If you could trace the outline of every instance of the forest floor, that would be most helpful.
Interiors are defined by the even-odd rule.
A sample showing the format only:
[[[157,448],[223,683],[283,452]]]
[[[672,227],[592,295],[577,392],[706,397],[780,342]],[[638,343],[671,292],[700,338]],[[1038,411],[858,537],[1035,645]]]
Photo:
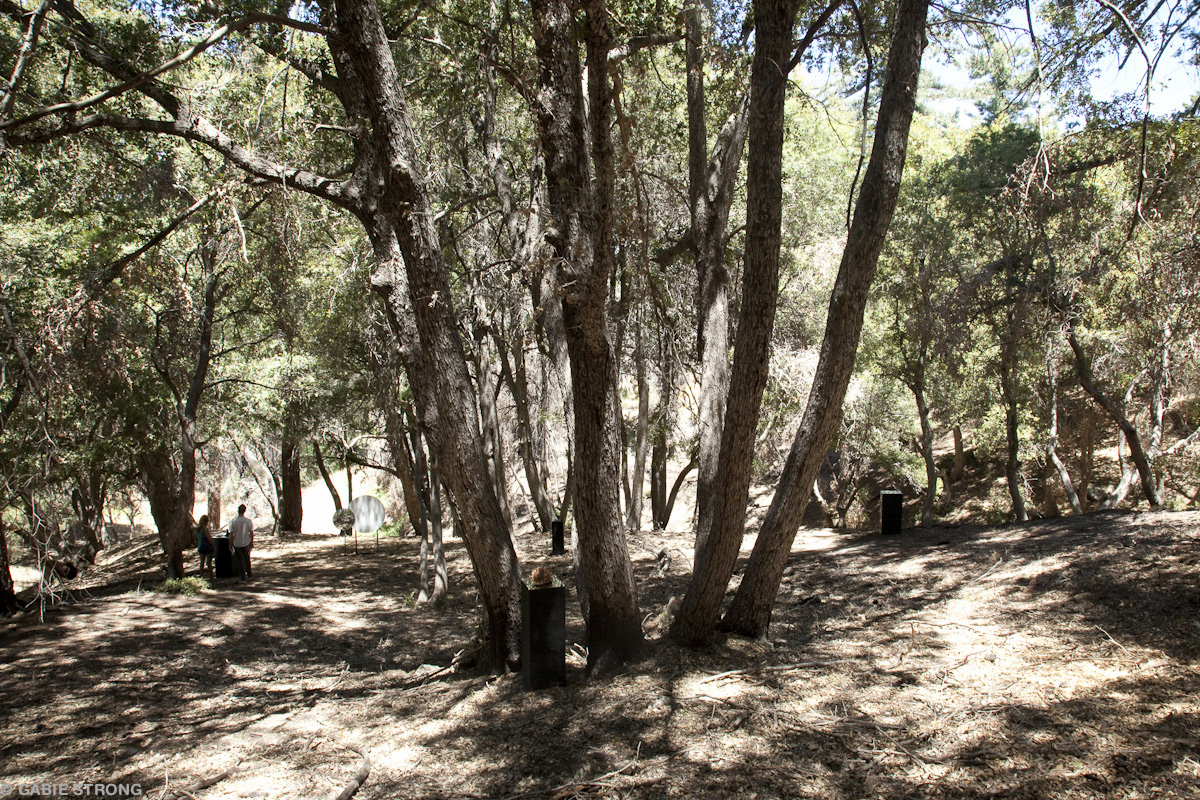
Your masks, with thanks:
[[[570,646],[567,686],[527,693],[518,676],[478,676],[447,669],[475,632],[479,614],[469,564],[458,541],[448,543],[453,594],[442,609],[412,603],[419,544],[411,539],[361,537],[357,556],[337,536],[311,535],[280,543],[266,538],[255,552],[255,579],[244,584],[227,581],[191,597],[150,590],[162,580],[153,538],[122,545],[71,588],[76,602],[0,622],[0,790],[32,784],[137,784],[148,798],[334,798],[370,756],[359,798],[991,798],[1195,798],[1200,792],[1200,513],[1096,514],[1020,525],[909,530],[888,539],[868,531],[800,531],[767,641],[731,638],[705,650],[684,650],[661,642],[660,612],[684,590],[690,554],[685,534],[642,533],[631,540],[651,648],[643,662],[587,680],[581,646]],[[547,557],[544,537],[521,536],[524,568],[543,563],[570,582],[569,559]],[[568,640],[583,637],[576,605],[568,606]]]

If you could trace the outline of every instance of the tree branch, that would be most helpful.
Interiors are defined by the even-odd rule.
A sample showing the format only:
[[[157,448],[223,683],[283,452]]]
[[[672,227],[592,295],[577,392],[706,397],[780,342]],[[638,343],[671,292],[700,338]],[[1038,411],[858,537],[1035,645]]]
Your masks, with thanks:
[[[51,4],[51,0],[42,0],[40,6],[30,14],[30,21],[23,38],[18,56],[0,104],[0,122],[8,115],[29,63],[32,59],[33,50],[36,46],[42,25]]]
[[[609,67],[616,66],[640,50],[680,41],[684,38],[682,33],[674,32],[659,32],[634,36],[622,45],[611,48],[608,52]]]
[[[239,144],[202,117],[193,115],[190,119],[161,120],[104,114],[96,114],[78,119],[65,119],[57,127],[10,135],[7,139],[9,143],[19,145],[44,144],[57,139],[94,129],[107,128],[124,132],[141,132],[181,137],[206,146],[224,155],[238,168],[263,182],[284,185],[318,197],[340,206],[348,205],[342,182],[305,170],[288,167],[263,157]]]
[[[792,58],[786,66],[785,73],[790,73],[799,63],[808,48],[832,15],[842,4],[845,0],[834,0],[831,4],[811,23],[804,37],[798,45]],[[868,64],[870,58],[868,53]]]
[[[329,35],[323,28],[283,17],[261,14],[252,14],[222,26],[194,45],[175,57],[148,71],[138,74],[122,83],[84,99],[46,107],[25,116],[5,122],[0,121],[0,131],[22,127],[50,115],[77,113],[144,85],[160,75],[182,66],[231,34],[261,23],[282,24],[311,32]]]
[[[173,219],[138,248],[101,268],[87,282],[86,294],[89,300],[95,300],[101,289],[119,277],[126,266],[163,241],[194,214],[216,198],[226,193],[232,187],[229,182],[210,192]]]

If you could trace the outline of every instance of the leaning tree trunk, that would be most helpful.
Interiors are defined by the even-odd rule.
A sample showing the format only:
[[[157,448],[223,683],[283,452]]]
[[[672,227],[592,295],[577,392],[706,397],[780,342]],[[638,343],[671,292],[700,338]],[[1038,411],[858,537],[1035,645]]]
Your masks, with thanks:
[[[318,441],[313,439],[312,444],[314,461],[325,485],[331,496],[335,507],[335,512],[342,510],[343,506],[340,494],[335,485],[326,464]]]
[[[753,458],[753,446],[762,397],[768,375],[770,341],[778,293],[782,210],[782,158],[787,75],[781,68],[791,57],[793,23],[799,4],[793,0],[759,0],[754,3],[755,51],[751,72],[747,190],[747,217],[742,299],[717,472],[712,483],[710,521],[699,518],[694,573],[671,633],[677,641],[694,646],[710,641],[743,536]]]
[[[423,407],[419,410],[433,437],[441,476],[450,490],[464,523],[462,533],[478,580],[487,618],[489,639],[483,657],[484,667],[519,666],[519,566],[502,509],[486,472],[476,402],[457,325],[448,276],[424,180],[424,168],[416,146],[399,75],[377,5],[371,0],[336,0],[336,25],[345,57],[338,59],[339,78],[357,86],[360,117],[371,126],[364,144],[380,167],[380,207],[359,210],[370,235],[379,266],[372,278],[373,289],[383,297],[398,340],[409,382]],[[347,85],[342,91],[348,98],[356,87]]]
[[[901,0],[898,6],[873,145],[829,307],[826,330],[806,409],[742,582],[722,623],[722,629],[753,637],[765,636],[782,575],[817,473],[839,425],[843,402],[854,364],[868,294],[899,193],[924,46],[928,0]]]
[[[1144,495],[1153,508],[1161,507],[1162,503],[1157,484],[1148,458],[1142,446],[1139,435],[1124,411],[1117,402],[1100,390],[1094,378],[1091,361],[1080,346],[1073,326],[1068,329],[1068,342],[1075,356],[1077,370],[1081,385],[1111,417],[1124,435],[1140,479]]]
[[[610,45],[606,9],[602,0],[591,0],[586,4],[590,138],[590,148],[572,4],[563,0],[535,0],[531,5],[536,54],[542,73],[535,103],[537,124],[546,166],[549,207],[554,210],[556,233],[547,238],[559,258],[562,304],[574,396],[575,470],[574,506],[579,555],[590,602],[586,620],[590,666],[608,653],[620,662],[638,654],[643,642],[637,593],[620,513],[621,416],[617,393],[617,363],[609,337],[607,310],[607,283],[612,270],[611,225],[613,170],[609,125],[611,105],[607,58]],[[596,165],[596,186],[592,182],[587,157],[589,148]]]

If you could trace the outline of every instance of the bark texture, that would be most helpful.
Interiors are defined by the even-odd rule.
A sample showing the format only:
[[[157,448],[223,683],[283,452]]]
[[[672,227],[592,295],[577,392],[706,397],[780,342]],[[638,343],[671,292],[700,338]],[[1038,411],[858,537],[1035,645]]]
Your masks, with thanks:
[[[692,579],[671,632],[676,640],[689,645],[706,644],[711,638],[742,539],[751,474],[756,426],[769,368],[769,349],[778,294],[782,207],[782,156],[787,75],[780,65],[787,64],[791,55],[793,21],[799,4],[793,0],[760,0],[754,3],[755,51],[751,72],[747,182],[747,215],[742,308],[739,318],[718,466],[711,485],[711,514],[698,520],[696,561]]]
[[[607,12],[602,0],[586,3],[590,130],[581,89],[582,77],[571,4],[562,0],[536,0],[531,5],[536,53],[540,71],[539,89],[535,102],[536,121],[547,174],[547,196],[553,215],[553,229],[546,234],[556,259],[574,399],[574,501],[578,558],[589,600],[585,614],[590,667],[607,654],[621,662],[639,654],[643,641],[637,595],[620,512],[621,418],[617,395],[617,364],[610,339],[606,305],[608,280],[612,269],[611,233],[612,157],[609,127],[611,100],[607,63],[609,42]],[[589,151],[597,168],[594,186],[587,156]]]
[[[213,272],[212,254],[202,251],[202,260],[209,272],[204,291],[204,303],[199,323],[198,344],[195,363],[185,395],[177,398],[176,413],[180,431],[179,467],[176,479],[177,495],[169,529],[164,532],[160,526],[160,536],[166,557],[168,578],[184,578],[184,553],[194,543],[192,509],[194,503],[196,486],[197,418],[211,360],[213,323],[218,299],[218,278]]]
[[[359,207],[360,218],[367,224],[379,264],[373,280],[374,289],[383,297],[402,350],[408,353],[405,367],[426,424],[432,426],[439,469],[463,520],[462,532],[479,583],[488,620],[489,639],[483,655],[486,666],[519,665],[519,567],[502,510],[486,468],[478,420],[478,409],[457,326],[447,273],[424,183],[424,176],[401,87],[403,83],[396,68],[377,5],[369,0],[340,0],[335,5],[336,25],[345,55],[339,64],[339,76],[361,86],[360,120],[371,127],[361,158],[375,161],[383,185],[375,208]]]
[[[685,7],[685,26],[688,132],[690,234],[696,253],[697,289],[697,352],[702,367],[697,425],[698,431],[697,519],[700,531],[712,529],[712,499],[717,477],[726,402],[729,386],[729,279],[724,256],[729,214],[735,194],[736,181],[747,135],[749,120],[749,94],[744,96],[727,119],[708,155],[706,94],[704,80],[704,33],[703,4],[698,0],[689,0]]]
[[[722,622],[722,629],[753,637],[765,636],[788,555],[824,454],[837,431],[862,328],[864,310],[878,260],[895,208],[906,158],[908,134],[915,105],[918,78],[924,46],[928,0],[902,0],[898,5],[872,150],[830,302],[824,339],[806,410],[742,582]]]
[[[281,492],[279,502],[279,532],[297,533],[301,532],[303,515],[301,466],[300,457],[301,443],[294,433],[285,431],[281,444],[281,457],[280,466]]]

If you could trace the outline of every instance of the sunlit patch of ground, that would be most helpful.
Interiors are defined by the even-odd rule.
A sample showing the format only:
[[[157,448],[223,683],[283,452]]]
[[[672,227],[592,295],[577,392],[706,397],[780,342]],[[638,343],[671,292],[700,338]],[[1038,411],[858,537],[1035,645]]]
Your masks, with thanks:
[[[450,540],[453,595],[443,610],[412,604],[419,545],[411,539],[386,539],[353,555],[336,536],[261,542],[252,583],[223,582],[193,598],[149,592],[157,580],[153,549],[101,565],[102,585],[71,587],[79,603],[0,625],[0,783],[138,782],[147,796],[213,798],[334,796],[370,758],[370,774],[358,798],[903,798],[1191,798],[1200,796],[1200,589],[1200,514],[1104,515],[998,528],[942,528],[885,538],[865,532],[803,531],[796,542],[767,641],[731,639],[706,650],[683,650],[662,643],[660,611],[685,588],[692,550],[685,534],[641,532],[631,542],[652,649],[645,662],[585,681],[578,610],[570,609],[568,687],[523,692],[518,676],[474,676],[445,669],[470,644],[477,622],[476,598],[460,543]],[[545,563],[570,583],[570,557],[549,557],[546,536],[524,532],[518,542],[525,564]]]

